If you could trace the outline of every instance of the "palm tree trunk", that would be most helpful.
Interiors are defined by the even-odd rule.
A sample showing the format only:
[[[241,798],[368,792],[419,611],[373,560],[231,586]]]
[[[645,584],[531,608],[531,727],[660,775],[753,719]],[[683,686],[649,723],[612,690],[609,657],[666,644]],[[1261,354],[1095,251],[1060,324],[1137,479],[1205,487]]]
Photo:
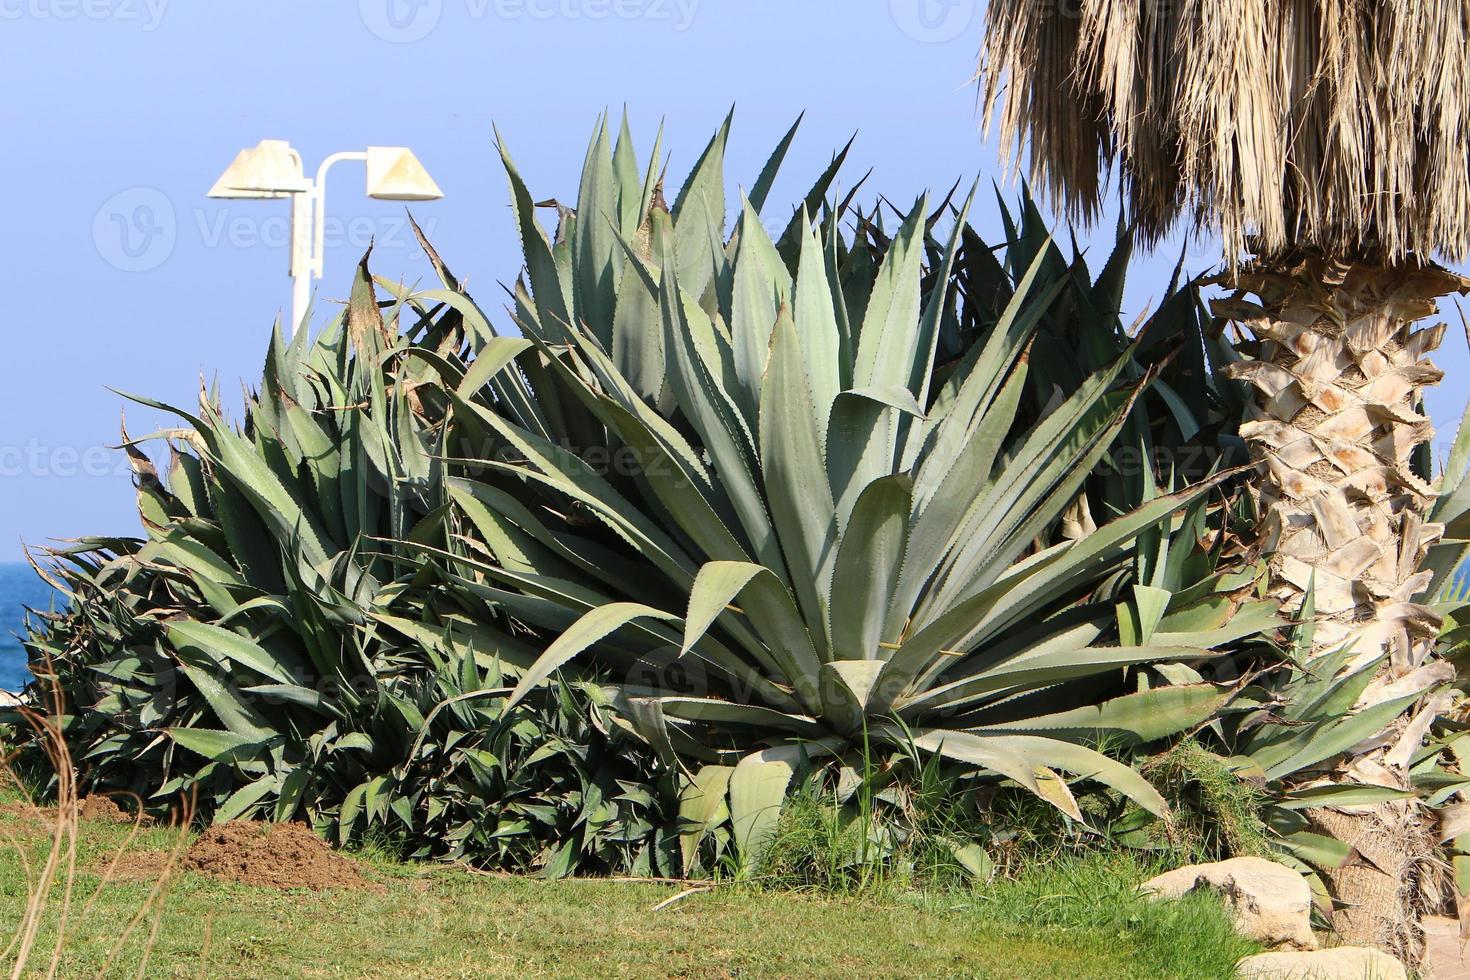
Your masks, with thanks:
[[[1444,529],[1425,520],[1436,494],[1411,468],[1411,455],[1434,435],[1422,410],[1422,390],[1443,378],[1428,358],[1445,333],[1443,324],[1415,330],[1416,322],[1435,313],[1437,298],[1470,286],[1470,281],[1436,267],[1333,262],[1311,253],[1246,268],[1235,277],[1236,297],[1216,304],[1216,314],[1245,324],[1258,338],[1256,357],[1227,367],[1227,374],[1252,384],[1260,393],[1256,417],[1240,428],[1260,469],[1253,490],[1260,517],[1260,548],[1269,560],[1271,594],[1296,613],[1311,588],[1316,612],[1311,657],[1350,647],[1349,671],[1384,658],[1358,709],[1415,693],[1424,694],[1384,732],[1346,752],[1337,775],[1362,782],[1408,789],[1408,764],[1432,720],[1446,706],[1437,691],[1454,671],[1433,653],[1440,620],[1429,608],[1414,601],[1430,580],[1420,563]],[[1332,918],[1344,941],[1377,945],[1415,962],[1423,945],[1416,922],[1426,905],[1443,905],[1443,877],[1433,819],[1418,802],[1401,802],[1312,813],[1317,829],[1355,846],[1359,857],[1348,867],[1327,873],[1329,891],[1341,906]]]

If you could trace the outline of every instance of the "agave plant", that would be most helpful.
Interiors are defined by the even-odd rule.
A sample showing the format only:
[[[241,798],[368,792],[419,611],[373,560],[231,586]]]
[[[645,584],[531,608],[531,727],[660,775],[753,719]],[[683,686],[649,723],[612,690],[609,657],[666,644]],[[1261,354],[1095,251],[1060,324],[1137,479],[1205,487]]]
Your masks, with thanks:
[[[1463,426],[1440,477],[1434,518],[1447,532],[1428,551],[1429,604],[1445,621],[1438,658],[1392,684],[1383,681],[1386,654],[1367,658],[1347,644],[1317,655],[1315,591],[1310,588],[1286,646],[1265,643],[1260,654],[1249,659],[1259,669],[1213,728],[1223,760],[1237,777],[1255,785],[1268,838],[1278,859],[1301,870],[1311,884],[1325,919],[1354,914],[1334,890],[1344,881],[1364,889],[1385,875],[1414,900],[1415,913],[1442,908],[1451,896],[1443,860],[1425,840],[1449,843],[1454,890],[1462,904],[1470,887],[1470,813],[1459,800],[1467,785],[1459,742],[1467,728],[1450,708],[1456,697],[1450,666],[1466,663],[1464,629],[1456,623],[1470,620],[1463,580],[1457,580],[1467,549],[1465,515],[1470,505],[1463,478],[1470,449],[1470,427]],[[1407,838],[1394,837],[1383,822],[1373,835],[1349,835],[1354,822],[1371,813],[1391,813],[1394,825],[1414,828]],[[1422,936],[1411,919],[1402,919],[1384,939],[1413,954],[1422,948]],[[1345,771],[1342,761],[1368,749],[1379,751],[1383,761],[1373,766],[1362,760]],[[1419,459],[1422,479],[1429,479],[1429,459]],[[1394,773],[1409,773],[1408,787]]]
[[[1412,774],[1413,784],[1437,819],[1436,835],[1448,851],[1454,899],[1462,917],[1470,900],[1470,804],[1465,795],[1470,789],[1470,760],[1463,738],[1470,729],[1463,705],[1470,663],[1470,580],[1466,576],[1466,561],[1470,554],[1470,434],[1470,408],[1466,411],[1435,486],[1438,495],[1429,519],[1444,526],[1444,536],[1430,549],[1425,564],[1432,576],[1426,594],[1429,604],[1442,619],[1438,640],[1438,656],[1455,672],[1439,702],[1444,715],[1435,721],[1425,745],[1414,754]],[[1429,459],[1423,463],[1426,478],[1432,473]]]
[[[1167,684],[1132,693],[1120,682],[1134,667],[1208,662],[1212,648],[1275,625],[1272,606],[1226,607],[1208,589],[1175,593],[1150,581],[1134,581],[1121,611],[1098,588],[1137,559],[1138,542],[1205,495],[1224,475],[1150,499],[1077,538],[1056,532],[1157,371],[1139,369],[1132,345],[1027,422],[1019,414],[1038,326],[1077,275],[1044,247],[1013,283],[1000,315],[966,335],[949,285],[966,252],[966,203],[932,212],[921,198],[890,237],[864,215],[852,242],[840,230],[844,207],[801,208],[780,240],[767,235],[754,193],[727,237],[721,166],[726,129],[711,142],[671,211],[634,165],[626,134],[613,149],[603,126],[591,145],[577,209],[565,209],[554,239],[538,226],[528,190],[505,155],[526,254],[526,279],[514,291],[514,320],[535,350],[494,365],[499,389],[454,386],[452,415],[460,432],[481,448],[446,485],[466,540],[445,551],[425,546],[462,590],[503,604],[518,620],[556,637],[515,686],[513,704],[568,665],[585,664],[619,678],[619,705],[665,758],[705,762],[695,782],[711,813],[728,801],[740,851],[756,854],[792,775],[806,760],[842,756],[861,738],[912,745],[1016,782],[1081,818],[1062,773],[1095,779],[1162,815],[1163,799],[1134,769],[1082,743],[1075,730],[1122,732],[1135,742],[1158,738],[1209,718],[1229,693],[1210,683]]]
[[[1276,624],[1229,565],[1227,519],[1209,493],[1229,472],[1186,486],[1164,473],[1104,465],[1119,440],[1141,451],[1230,441],[1231,396],[1199,352],[1211,343],[1191,288],[1179,289],[1135,337],[1117,319],[1127,238],[1094,281],[1078,254],[1064,260],[1027,203],[1002,262],[965,221],[969,203],[919,201],[889,233],[886,203],[869,212],[828,196],[847,151],[838,154],[774,238],[759,218],[795,129],[773,153],[725,234],[726,121],[668,208],[655,162],[640,168],[626,126],[615,142],[601,125],[588,154],[575,209],[559,205],[556,235],[541,230],[531,194],[503,149],[527,270],[510,295],[519,337],[503,335],[425,241],[442,288],[419,290],[372,278],[362,263],[346,311],[317,339],[276,340],[240,427],[210,394],[193,413],[140,399],[181,418],[166,479],[134,450],[146,540],[88,540],[58,556],[72,607],[29,637],[34,669],[59,683],[76,712],[65,723],[92,788],[135,790],[163,808],[193,793],[212,816],[304,816],[345,841],[372,830],[417,853],[567,871],[614,868],[687,874],[732,846],[747,867],[757,859],[794,772],[809,761],[849,762],[858,744],[896,746],[1022,786],[1082,820],[1065,774],[1094,780],[1162,816],[1163,799],[1135,770],[1097,747],[1140,745],[1212,719],[1235,689],[1208,672],[1217,648]],[[1087,371],[1054,356],[1063,343],[1085,351]]]
[[[1388,724],[1423,694],[1420,690],[1398,691],[1373,685],[1381,663],[1377,660],[1356,664],[1348,647],[1312,660],[1312,599],[1310,594],[1284,664],[1265,672],[1233,705],[1222,728],[1235,774],[1264,788],[1262,816],[1280,859],[1302,871],[1312,885],[1321,909],[1330,917],[1335,908],[1323,875],[1350,873],[1354,867],[1386,859],[1345,841],[1330,821],[1333,813],[1356,814],[1368,807],[1395,806],[1414,814],[1417,794],[1388,779],[1343,778],[1338,767],[1344,754],[1372,739],[1382,740],[1390,748],[1389,759],[1410,772],[1424,760],[1423,743],[1434,709],[1420,710],[1416,724],[1395,730]],[[1439,862],[1432,852],[1418,852],[1413,859],[1393,866],[1401,882],[1431,896],[1440,892]],[[1401,938],[1412,947],[1418,941],[1407,935]]]
[[[364,263],[347,310],[313,341],[302,332],[288,345],[276,334],[259,390],[248,398],[244,426],[233,426],[211,393],[194,413],[139,399],[184,418],[187,427],[160,433],[173,451],[166,481],[127,437],[147,539],[88,539],[56,552],[46,574],[69,598],[66,613],[36,621],[26,641],[41,698],[54,687],[71,710],[62,725],[89,791],[135,793],[155,809],[180,809],[186,798],[216,822],[242,817],[308,820],[344,843],[371,833],[416,856],[471,860],[556,874],[614,869],[670,873],[680,783],[634,735],[613,719],[600,689],[583,685],[545,688],[513,708],[506,695],[538,651],[513,635],[503,614],[472,595],[430,589],[434,580],[407,562],[421,542],[446,544],[443,462],[435,451],[448,401],[433,372],[407,351],[458,357],[466,347],[466,320],[450,309],[427,319],[400,302],[379,310]]]

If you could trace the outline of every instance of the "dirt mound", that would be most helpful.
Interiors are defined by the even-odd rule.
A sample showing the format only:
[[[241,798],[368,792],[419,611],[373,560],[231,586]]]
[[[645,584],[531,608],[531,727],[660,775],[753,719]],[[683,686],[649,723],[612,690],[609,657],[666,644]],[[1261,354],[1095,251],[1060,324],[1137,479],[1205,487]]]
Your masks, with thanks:
[[[333,852],[328,844],[301,823],[272,824],[246,821],[233,821],[207,829],[190,847],[182,863],[184,868],[218,878],[255,886],[282,888],[333,889],[374,889],[379,887],[363,878],[354,863]]]
[[[78,801],[77,809],[79,820],[118,823],[133,823],[136,817],[127,812],[111,797],[94,793]],[[40,807],[24,802],[14,802],[0,805],[0,815],[45,823],[54,823],[58,812],[55,806]]]
[[[133,823],[136,817],[123,810],[113,797],[95,794],[84,797],[79,803],[79,818],[85,820],[119,823]]]
[[[12,802],[10,803],[0,804],[0,817],[6,817],[20,819],[44,819],[49,816],[50,810],[40,810],[32,804],[21,802]]]

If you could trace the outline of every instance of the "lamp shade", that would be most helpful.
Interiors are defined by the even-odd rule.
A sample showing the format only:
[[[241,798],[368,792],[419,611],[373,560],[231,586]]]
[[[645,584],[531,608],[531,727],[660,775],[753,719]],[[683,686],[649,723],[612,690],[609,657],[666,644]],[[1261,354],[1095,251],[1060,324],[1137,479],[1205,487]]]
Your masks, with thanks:
[[[443,197],[442,191],[412,152],[404,147],[368,147],[366,155],[367,193],[370,197],[381,200],[410,201],[436,200]]]
[[[256,147],[240,151],[208,193],[211,198],[276,198],[309,190],[310,184],[304,176],[299,157],[286,140],[262,140]]]

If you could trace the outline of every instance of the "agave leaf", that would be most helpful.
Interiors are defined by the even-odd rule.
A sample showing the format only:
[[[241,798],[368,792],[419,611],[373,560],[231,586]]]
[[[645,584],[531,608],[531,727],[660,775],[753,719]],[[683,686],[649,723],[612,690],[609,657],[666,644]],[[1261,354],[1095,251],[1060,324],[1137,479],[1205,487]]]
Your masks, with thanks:
[[[519,338],[493,337],[478,351],[474,360],[466,371],[458,387],[459,395],[467,399],[486,386],[489,381],[503,371],[519,356],[532,345],[530,341]]]
[[[677,754],[671,739],[661,703],[657,698],[633,697],[626,700],[628,719],[635,731],[653,747],[661,762],[672,769],[678,765]]]
[[[924,222],[926,214],[927,199],[922,197],[909,214],[885,256],[868,303],[859,337],[853,384],[859,388],[892,385],[907,385],[914,374],[916,361],[920,362],[928,355],[920,350],[920,285]]]
[[[1104,674],[1118,668],[1147,663],[1205,659],[1207,652],[1194,648],[1125,646],[1115,647],[1095,646],[1082,649],[1064,649],[1040,653],[1026,652],[1000,662],[977,665],[976,673],[965,675],[963,663],[953,672],[961,678],[929,688],[922,693],[899,699],[894,705],[906,714],[953,709],[971,702],[983,695],[1050,685],[1056,682]]]
[[[739,597],[745,605],[745,612],[757,624],[768,648],[754,651],[757,657],[769,656],[769,669],[789,683],[805,703],[812,705],[821,661],[809,631],[790,595],[769,568],[752,563],[721,561],[708,563],[701,568],[691,588],[682,651],[686,653],[693,649],[734,598]]]
[[[695,867],[698,848],[703,838],[728,817],[729,813],[726,798],[734,767],[709,765],[701,768],[685,787],[680,797],[679,817],[681,826],[680,843],[683,872],[689,876]]]
[[[364,801],[369,783],[363,782],[350,789],[344,797],[338,815],[338,845],[345,845],[352,839],[357,821],[362,814]]]
[[[1036,795],[1054,806],[1072,819],[1080,822],[1084,819],[1076,800],[1066,782],[1055,772],[1044,766],[1036,766],[1035,773],[1037,786]]]
[[[1285,622],[1278,614],[1278,604],[1268,601],[1248,603],[1237,608],[1234,601],[1224,596],[1217,605],[1213,601],[1203,604],[1201,609],[1172,611],[1164,617],[1153,637],[1153,642],[1161,644],[1223,648],[1237,640],[1284,626]],[[1216,623],[1201,620],[1191,613],[1208,616],[1222,612],[1228,615],[1227,621]]]
[[[661,331],[648,329],[647,324],[659,322],[659,312],[657,286],[649,280],[640,260],[634,255],[624,255],[625,271],[620,285],[613,319],[611,353],[618,373],[635,387],[641,397],[651,402],[657,401],[667,383],[667,371]]]
[[[181,660],[177,666],[205,699],[230,732],[244,739],[258,743],[268,741],[275,733],[267,720],[246,700],[241,698],[235,690],[219,677]]]
[[[281,782],[273,817],[274,821],[278,823],[290,821],[297,814],[305,790],[312,776],[311,770],[305,766],[296,766],[289,771]]]
[[[833,291],[826,274],[826,259],[816,229],[808,226],[806,212],[802,210],[800,259],[792,300],[793,317],[807,372],[814,416],[817,424],[819,446],[828,445],[828,424],[834,402],[845,384],[842,374],[842,334],[833,304]]]
[[[327,713],[321,692],[295,684],[271,684],[269,685],[254,685],[241,688],[242,693],[266,699],[274,703],[291,703],[317,711]]]
[[[791,302],[792,280],[749,201],[744,201],[737,254],[735,258],[730,327],[735,373],[740,383],[736,393],[748,419],[754,419],[763,394],[762,381],[766,374],[768,357],[773,345],[772,332],[776,325],[778,310],[784,312]]]
[[[783,307],[772,336],[770,362],[760,393],[760,432],[762,477],[775,529],[783,545],[789,576],[808,622],[821,627],[813,638],[823,650],[829,643],[825,634],[826,602],[835,558],[837,533],[831,491],[824,471],[799,342],[788,312]]]
[[[858,497],[851,516],[843,532],[836,559],[831,590],[831,626],[833,655],[840,659],[877,659],[885,630],[885,610],[893,593],[909,540],[909,518],[913,480],[906,475],[893,475],[870,483]]]
[[[851,388],[841,394],[859,399],[863,399],[883,407],[896,410],[901,414],[920,419],[924,419],[924,409],[907,386],[896,384],[886,384]]]
[[[733,109],[705,149],[678,195],[673,210],[675,248],[678,256],[678,278],[693,296],[701,296],[711,281],[725,220],[724,159],[733,113]]]
[[[695,348],[688,312],[671,267],[666,266],[660,284],[660,305],[666,351],[670,352],[670,382],[681,409],[699,434],[729,494],[730,500],[756,558],[785,581],[786,570],[767,509],[756,478],[757,463],[754,442],[738,411]]]
[[[1038,791],[1035,769],[1023,756],[995,739],[960,730],[931,729],[918,731],[912,741],[917,748],[998,773],[1012,780],[1034,793]]]
[[[821,687],[823,714],[828,723],[843,731],[855,733],[861,730],[866,719],[873,689],[881,673],[882,663],[875,660],[859,659],[855,660],[834,660],[823,665],[824,682]]]
[[[241,818],[253,810],[270,794],[279,790],[280,782],[274,775],[264,777],[242,786],[228,797],[213,814],[212,823],[218,825]]]
[[[497,129],[495,135],[498,149],[511,186],[513,211],[518,225],[527,273],[539,316],[543,323],[571,323],[570,306],[550,244],[535,218],[534,200],[527,189],[512,160],[505,142]]]
[[[751,190],[749,200],[751,207],[757,212],[761,211],[787,153],[804,118],[804,111],[797,118],[769,157]]]
[[[810,716],[792,714],[761,706],[704,698],[680,697],[664,697],[659,701],[666,716],[683,720],[746,727],[759,731],[817,737],[823,733],[822,727]]]
[[[1276,780],[1297,773],[1346,751],[1358,743],[1383,731],[1386,724],[1418,700],[1421,695],[1416,693],[1405,697],[1379,703],[1329,725],[1319,732],[1314,730],[1306,744],[1284,759],[1264,767],[1268,779]]]
[[[576,322],[588,325],[605,349],[611,350],[613,344],[612,327],[614,310],[622,268],[616,236],[609,222],[618,217],[618,177],[615,170],[604,116],[587,152],[577,202],[578,218],[571,240]]]
[[[1123,637],[1125,643],[1144,645],[1151,643],[1171,599],[1172,595],[1168,590],[1149,586],[1135,584],[1132,588],[1134,599],[1131,608],[1135,618],[1130,622],[1131,634]]]
[[[831,494],[835,499],[837,525],[845,527],[860,492],[872,482],[893,473],[895,463],[891,449],[897,410],[885,401],[871,397],[872,389],[861,391],[850,390],[839,393],[833,403],[827,430],[825,453]]]
[[[180,621],[167,625],[166,631],[170,641],[181,653],[197,652],[222,667],[225,660],[233,661],[283,684],[292,684],[295,680],[288,665],[284,664],[273,654],[247,638],[235,632],[199,622]]]
[[[992,741],[1033,761],[1033,765],[1046,766],[1101,783],[1119,792],[1161,819],[1169,819],[1169,808],[1157,790],[1134,769],[1085,746],[1037,736],[994,736]]]
[[[1358,853],[1351,845],[1328,836],[1305,831],[1301,831],[1284,836],[1283,840],[1295,856],[1306,863],[1324,870],[1340,869],[1350,865]]]
[[[1235,695],[1233,689],[1211,684],[1196,684],[1185,686],[1167,686],[1111,699],[1103,703],[984,726],[984,732],[1012,732],[1042,735],[1058,739],[1128,745],[1145,743],[1168,737],[1198,726],[1213,717]]]
[[[642,184],[628,114],[625,108],[621,116],[619,132],[612,156],[612,163],[616,181],[618,209],[616,216],[619,230],[625,234],[632,234],[642,221]]]
[[[963,843],[951,840],[945,841],[955,859],[974,881],[987,884],[995,874],[995,863],[981,845],[975,842]]]
[[[167,729],[168,736],[177,744],[208,759],[220,762],[232,762],[242,759],[258,758],[270,742],[270,738],[256,739],[230,731],[180,727]]]
[[[556,671],[603,638],[636,619],[651,619],[668,622],[677,621],[679,617],[639,603],[629,602],[617,602],[600,606],[587,613],[551,645],[523,676],[507,701],[507,709],[519,703],[533,689],[549,678]]]
[[[1382,786],[1349,783],[1312,786],[1292,790],[1279,799],[1274,801],[1272,805],[1291,810],[1331,807],[1368,806],[1381,803],[1414,798],[1415,793],[1408,790],[1400,790]]]
[[[730,812],[742,876],[758,870],[771,843],[787,789],[804,754],[800,746],[784,745],[748,754],[736,764],[729,778]]]

